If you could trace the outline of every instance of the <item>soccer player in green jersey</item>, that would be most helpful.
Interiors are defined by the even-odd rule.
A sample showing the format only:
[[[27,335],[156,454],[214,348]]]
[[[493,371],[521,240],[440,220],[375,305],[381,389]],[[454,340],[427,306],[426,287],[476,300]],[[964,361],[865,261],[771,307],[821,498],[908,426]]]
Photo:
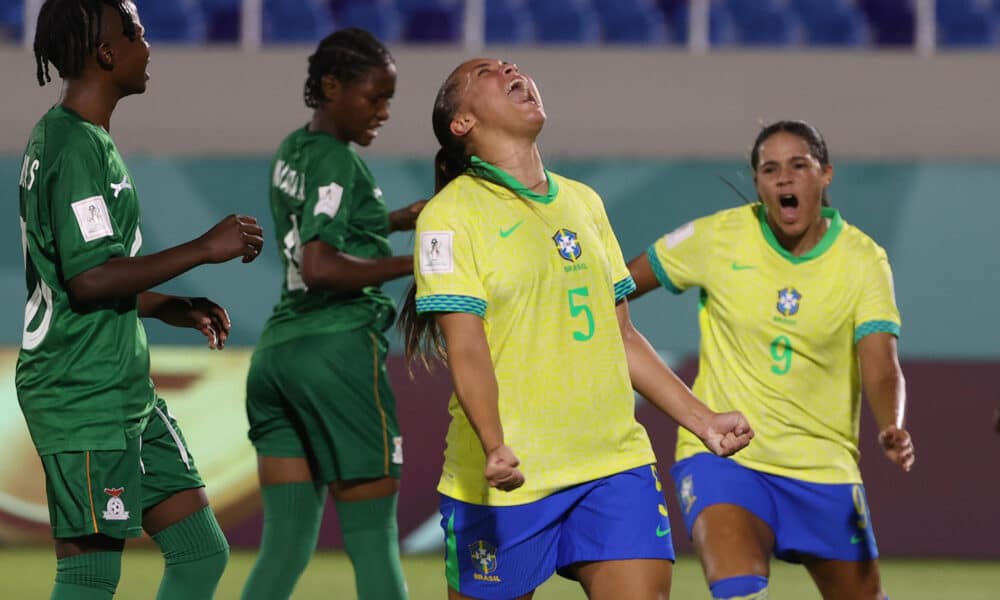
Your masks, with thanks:
[[[281,296],[254,352],[247,382],[248,434],[257,451],[264,508],[264,529],[260,553],[242,594],[245,600],[288,598],[311,556],[317,541],[327,490],[334,497],[346,549],[353,563],[359,599],[392,600],[407,597],[399,557],[396,516],[398,483],[403,457],[394,399],[385,368],[387,344],[384,332],[394,321],[395,307],[380,284],[412,273],[412,256],[393,256],[387,237],[391,231],[412,230],[423,201],[389,213],[369,168],[350,145],[369,146],[388,117],[396,79],[395,63],[387,49],[366,31],[350,27],[327,36],[310,58],[303,100],[313,111],[311,122],[287,135],[277,150],[271,172],[270,203],[285,274]]]
[[[451,415],[443,472],[439,484],[449,598],[528,599],[554,572],[580,581],[590,598],[648,600],[669,598],[673,553],[667,512],[649,438],[634,416],[634,389],[697,436],[715,454],[728,455],[748,445],[753,432],[741,414],[708,411],[662,361],[631,322],[625,296],[635,288],[599,196],[589,187],[545,170],[535,141],[547,117],[537,87],[515,65],[494,59],[476,59],[458,66],[440,89],[433,112],[433,127],[439,141],[438,182],[444,185],[418,217],[414,288],[403,312],[409,352],[442,340],[455,391],[448,408]]]
[[[209,338],[209,347],[222,349],[231,324],[225,310],[207,299],[167,296],[148,290],[202,264],[223,262],[240,256],[247,263],[259,255],[263,233],[252,217],[228,216],[198,239],[160,252],[143,256],[137,189],[109,133],[111,114],[121,98],[145,91],[149,50],[135,6],[131,1],[91,0],[47,0],[40,10],[34,44],[39,84],[48,82],[50,64],[64,80],[63,99],[35,125],[26,148],[20,179],[20,214],[28,299],[16,377],[18,399],[45,472],[47,497],[57,559],[53,600],[111,599],[118,583],[124,539],[149,533],[162,550],[166,564],[157,599],[210,599],[228,558],[228,546],[208,503],[203,484],[175,420],[151,384],[147,342],[139,317],[155,317],[175,326],[196,328]]]
[[[715,600],[768,597],[769,557],[804,563],[825,599],[882,599],[875,540],[857,461],[861,389],[867,397],[879,429],[878,440],[889,460],[908,472],[914,461],[913,443],[904,427],[905,387],[896,352],[900,323],[886,251],[827,204],[827,189],[834,175],[826,144],[817,130],[803,121],[780,121],[762,129],[752,148],[750,164],[760,202],[722,211],[689,223],[662,237],[628,265],[638,286],[633,298],[660,286],[678,294],[691,287],[701,288],[699,372],[693,390],[715,410],[741,410],[753,421],[757,435],[751,447],[726,462],[707,454],[688,432],[679,431],[675,465],[672,470],[686,522]]]

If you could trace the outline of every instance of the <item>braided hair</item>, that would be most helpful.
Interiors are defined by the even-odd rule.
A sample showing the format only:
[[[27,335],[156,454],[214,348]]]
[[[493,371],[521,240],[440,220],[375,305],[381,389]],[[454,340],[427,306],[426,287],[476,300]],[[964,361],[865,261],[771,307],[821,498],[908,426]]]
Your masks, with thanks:
[[[334,32],[321,40],[314,54],[309,57],[308,75],[304,87],[304,101],[307,107],[316,108],[327,100],[322,89],[322,78],[329,74],[342,83],[352,82],[364,76],[369,69],[394,65],[394,60],[388,49],[367,31],[356,27],[351,27]]]
[[[68,79],[79,77],[83,71],[86,59],[94,52],[100,42],[104,6],[112,7],[120,17],[124,35],[134,42],[138,34],[128,0],[46,0],[40,9],[33,46],[36,62],[36,77],[40,86],[51,80],[49,65],[55,66],[61,78]]]

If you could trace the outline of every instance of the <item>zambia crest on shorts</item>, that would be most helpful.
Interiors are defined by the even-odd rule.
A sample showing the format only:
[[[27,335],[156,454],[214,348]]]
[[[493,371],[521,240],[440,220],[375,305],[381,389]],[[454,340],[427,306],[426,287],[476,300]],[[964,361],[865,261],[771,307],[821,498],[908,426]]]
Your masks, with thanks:
[[[564,259],[570,262],[576,262],[582,254],[582,250],[578,241],[576,233],[564,228],[560,228],[553,236],[552,238],[558,249],[560,256]]]
[[[800,303],[802,296],[795,288],[790,287],[778,290],[778,301],[776,307],[779,313],[787,317],[794,315],[798,312]]]
[[[118,488],[104,488],[104,492],[110,496],[107,502],[106,507],[102,514],[105,520],[129,520],[129,513],[125,508],[123,500],[120,497],[124,490],[123,486]]]
[[[484,540],[480,540],[468,546],[477,574],[488,575],[497,569],[497,548]]]

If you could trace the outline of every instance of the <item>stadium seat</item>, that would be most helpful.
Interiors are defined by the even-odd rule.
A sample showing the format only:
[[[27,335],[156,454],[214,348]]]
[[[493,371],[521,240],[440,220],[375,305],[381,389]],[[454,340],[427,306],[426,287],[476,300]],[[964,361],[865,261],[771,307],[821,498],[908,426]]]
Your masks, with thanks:
[[[797,16],[791,11],[766,0],[758,2],[754,0],[729,0],[728,5],[737,30],[737,38],[740,44],[748,46],[786,46],[798,43],[802,38],[801,24]]]
[[[498,2],[494,3],[487,3],[487,10],[485,18],[485,38],[487,43],[496,44],[512,44],[529,43],[535,41],[535,29],[532,17],[521,10],[509,7],[506,3]]]
[[[206,29],[206,37],[209,42],[235,42],[239,40],[240,34],[240,28],[241,0],[202,0],[202,8]]]
[[[339,14],[337,20],[337,27],[358,27],[368,31],[383,43],[392,43],[397,42],[401,39],[402,31],[402,18],[393,6],[371,2],[351,3],[344,7]]]
[[[595,44],[601,41],[601,31],[599,18],[596,12],[592,8],[588,8],[585,3],[569,3],[553,2],[553,5],[562,4],[560,12],[549,6],[535,13],[535,22],[538,42],[546,44]],[[537,3],[544,5],[549,3]]]
[[[437,42],[444,43],[462,40],[462,26],[463,14],[460,6],[433,6],[429,5],[421,8],[414,8],[409,12],[403,12],[406,20],[404,39],[410,42],[430,43]]]
[[[20,39],[23,34],[23,16],[24,0],[0,0],[0,41],[7,39],[12,41]]]
[[[868,18],[874,41],[878,45],[901,46],[912,46],[914,42],[914,35],[915,19],[911,0],[858,0],[858,4]]]
[[[792,0],[791,6],[797,11],[805,30],[805,37],[808,44],[816,46],[860,46],[869,44],[871,37],[867,19],[849,0]]]
[[[946,20],[938,23],[937,32],[937,39],[939,46],[957,48],[986,47],[995,45],[999,42],[997,17],[991,13],[985,12],[967,14],[960,18],[952,14]]]
[[[648,7],[644,8],[623,9],[601,13],[601,22],[604,41],[610,43],[633,44],[665,44],[669,39],[663,14],[658,10]]]
[[[736,40],[736,29],[733,17],[722,2],[714,0],[710,4],[709,21],[709,41],[712,46],[724,46],[733,44]],[[671,27],[672,38],[679,44],[686,44],[688,41],[689,13],[687,4],[681,4],[674,12]]]
[[[156,0],[136,0],[136,5],[140,12],[142,22],[145,29],[145,38],[151,42],[181,43],[204,42],[206,38],[206,26],[200,4],[195,0],[174,0],[170,1]]]
[[[335,28],[329,6],[313,0],[264,0],[263,13],[263,37],[265,42],[274,43],[300,43],[315,42],[329,34]]]

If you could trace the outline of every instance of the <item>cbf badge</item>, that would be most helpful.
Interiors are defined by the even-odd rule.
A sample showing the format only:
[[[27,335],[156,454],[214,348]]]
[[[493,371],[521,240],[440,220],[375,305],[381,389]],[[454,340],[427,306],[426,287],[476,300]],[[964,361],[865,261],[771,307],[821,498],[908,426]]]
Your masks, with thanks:
[[[497,548],[484,540],[480,540],[468,546],[475,569],[473,574],[473,578],[480,581],[499,582],[501,581],[497,575],[493,574],[497,569]]]
[[[570,262],[575,262],[582,256],[582,250],[577,238],[577,234],[565,228],[561,228],[554,234],[552,238],[555,243],[562,258]]]
[[[123,486],[118,488],[104,488],[104,492],[110,496],[106,504],[106,508],[103,512],[103,519],[113,521],[123,521],[129,519],[129,513],[125,508],[123,501],[120,497],[124,490]]]
[[[779,313],[787,317],[794,315],[798,312],[800,301],[802,296],[795,288],[789,287],[778,291],[778,301],[776,307]]]

